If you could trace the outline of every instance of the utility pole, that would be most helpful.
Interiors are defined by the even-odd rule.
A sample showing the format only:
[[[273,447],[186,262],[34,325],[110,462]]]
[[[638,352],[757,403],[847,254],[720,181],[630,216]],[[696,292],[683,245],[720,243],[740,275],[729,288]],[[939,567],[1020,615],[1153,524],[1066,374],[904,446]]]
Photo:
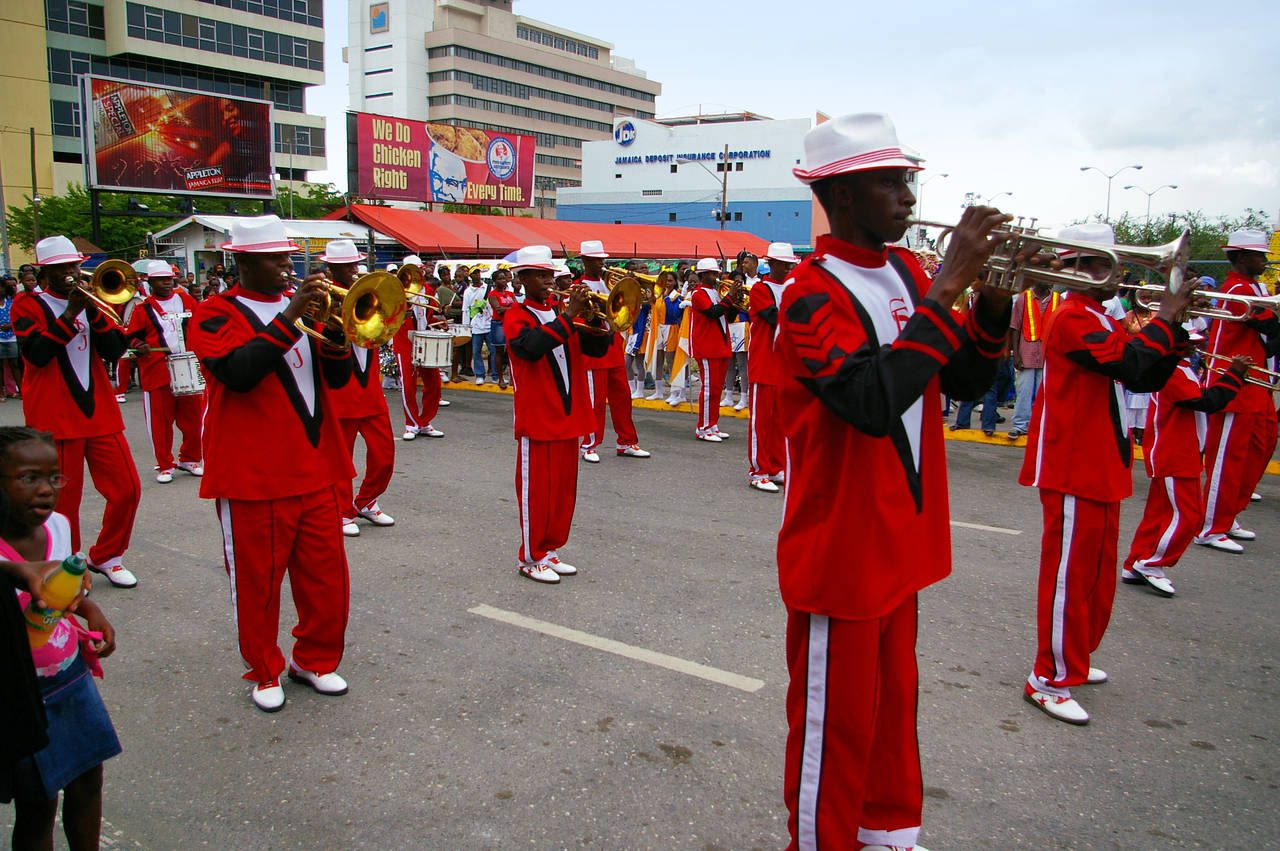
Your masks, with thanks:
[[[726,142],[724,153],[722,181],[722,193],[720,223],[720,229],[725,231],[725,220],[727,217],[727,178],[730,164],[728,158],[729,150],[729,146]]]
[[[39,229],[39,210],[40,198],[37,185],[35,139],[35,128],[30,126],[29,131],[30,146],[30,172],[32,188],[33,222],[33,242],[38,242],[40,238]]]

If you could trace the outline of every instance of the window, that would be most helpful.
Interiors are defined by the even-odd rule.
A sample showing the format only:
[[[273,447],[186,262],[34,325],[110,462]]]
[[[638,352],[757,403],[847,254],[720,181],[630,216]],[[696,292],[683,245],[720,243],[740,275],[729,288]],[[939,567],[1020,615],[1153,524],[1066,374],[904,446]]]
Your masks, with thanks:
[[[456,45],[431,48],[428,52],[428,59],[451,57],[478,62],[606,92],[649,103],[655,103],[655,96],[651,93],[544,66]],[[636,117],[653,118],[654,112],[635,111]]]
[[[733,212],[733,221],[742,221],[742,212]]]
[[[428,103],[431,108],[451,105],[496,112],[548,121],[593,130],[604,133],[612,132],[612,124],[551,112],[461,95],[443,95],[428,97]]]
[[[612,104],[601,101],[579,97],[562,92],[530,86],[458,70],[448,70],[428,73],[428,83],[444,82],[451,80],[471,84],[476,90],[528,100],[533,97],[571,104],[612,114],[615,108]]]
[[[126,2],[127,36],[154,42],[177,45],[199,50],[312,70],[323,70],[323,42],[298,38],[269,31]],[[72,4],[80,0],[49,0],[51,5],[61,2]],[[220,0],[215,5],[227,5]],[[201,3],[214,0],[196,0]]]
[[[540,31],[523,25],[517,25],[517,33],[518,38],[594,59],[600,58],[598,48],[569,39]]]
[[[53,135],[77,138],[81,137],[80,106],[79,102],[51,101],[51,115]]]
[[[285,21],[290,21],[314,27],[323,27],[322,0],[195,0],[205,4],[247,12]]]
[[[645,190],[642,190],[642,196],[661,196],[664,192],[660,189],[649,189]]]
[[[620,179],[622,178],[622,174],[620,173],[615,173],[615,179]]]
[[[668,214],[668,222],[677,222],[677,214],[673,212]]]
[[[677,164],[670,164],[670,173],[674,174],[678,173],[678,168]]]
[[[743,170],[743,162],[737,162],[734,170],[740,172]]]
[[[47,0],[45,6],[46,26],[50,31],[105,40],[104,9],[102,5],[95,5],[79,0]]]

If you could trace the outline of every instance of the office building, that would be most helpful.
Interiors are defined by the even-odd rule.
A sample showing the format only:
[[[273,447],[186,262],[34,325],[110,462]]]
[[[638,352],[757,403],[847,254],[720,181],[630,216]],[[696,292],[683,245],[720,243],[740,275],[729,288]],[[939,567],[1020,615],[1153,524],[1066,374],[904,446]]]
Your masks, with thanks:
[[[612,137],[615,118],[652,118],[661,85],[648,79],[631,60],[613,54],[610,42],[514,14],[511,0],[363,0],[350,4],[347,61],[349,66],[351,109],[414,120],[444,122],[490,130],[528,134],[536,139],[534,204],[546,218],[554,215],[555,189],[580,185],[583,144]]]

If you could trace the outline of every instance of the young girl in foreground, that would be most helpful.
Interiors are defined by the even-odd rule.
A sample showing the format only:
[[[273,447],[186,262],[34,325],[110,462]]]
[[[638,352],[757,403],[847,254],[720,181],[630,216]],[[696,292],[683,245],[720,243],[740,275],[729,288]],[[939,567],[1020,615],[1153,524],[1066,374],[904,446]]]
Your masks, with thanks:
[[[114,651],[114,631],[97,604],[83,597],[75,611],[88,622],[88,636],[71,615],[60,619],[45,646],[31,649],[48,719],[49,746],[18,763],[13,780],[15,817],[12,839],[14,849],[52,849],[59,790],[64,790],[63,827],[70,850],[98,849],[101,817],[102,762],[122,751],[107,712],[90,675],[90,665]],[[0,559],[16,562],[60,561],[71,554],[69,521],[52,510],[64,480],[50,435],[25,427],[4,427],[0,429]],[[25,608],[30,594],[19,589],[19,605]],[[90,652],[88,661],[79,651],[82,639]]]

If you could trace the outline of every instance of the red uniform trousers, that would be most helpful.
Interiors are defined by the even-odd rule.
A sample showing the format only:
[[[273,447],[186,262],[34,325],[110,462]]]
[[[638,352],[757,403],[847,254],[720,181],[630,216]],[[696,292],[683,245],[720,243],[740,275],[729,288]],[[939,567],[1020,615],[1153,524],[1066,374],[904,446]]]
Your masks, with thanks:
[[[340,496],[335,485],[308,494],[264,500],[216,499],[216,507],[223,534],[225,564],[229,577],[241,655],[249,669],[243,678],[260,683],[276,679],[284,672],[285,659],[278,645],[281,585],[287,571],[298,616],[292,657],[299,668],[321,674],[334,672],[342,659],[349,606],[349,578],[340,522]]]
[[[567,542],[575,508],[579,445],[578,438],[544,441],[520,436],[517,441],[518,447],[515,484],[519,515],[521,542],[518,557],[522,563],[538,562]]]
[[[582,451],[595,450],[602,443],[605,421],[606,400],[611,413],[611,418],[618,445],[625,446],[637,445],[638,441],[632,415],[631,392],[624,367],[618,366],[612,368],[587,370],[587,387],[595,419],[595,431],[583,439]]]
[[[917,597],[912,594],[891,612],[878,619],[848,621],[788,608],[786,649],[790,679],[786,699],[788,730],[783,791],[789,813],[790,849],[855,848],[867,844],[914,847],[921,826],[922,790],[916,724],[917,694]]]
[[[116,394],[121,395],[126,393],[128,389],[132,372],[134,368],[135,359],[131,357],[121,357],[116,363]]]
[[[365,473],[358,494],[353,495],[353,483],[349,480],[340,485],[340,505],[344,519],[354,519],[360,510],[369,508],[386,491],[393,474],[395,450],[395,440],[388,411],[360,418],[340,418],[340,423],[349,453],[353,453],[357,434],[364,438],[366,449]]]
[[[65,515],[70,522],[73,551],[81,551],[79,516],[86,462],[95,487],[105,500],[101,529],[96,541],[88,553],[88,561],[95,566],[107,567],[119,564],[121,557],[128,547],[141,493],[140,480],[126,440],[122,432],[92,437],[55,440],[61,471],[69,480],[59,492],[55,510]]]
[[[1098,648],[1110,619],[1117,581],[1117,541],[1120,503],[1096,501],[1041,488],[1040,495],[1043,511],[1043,532],[1037,603],[1037,653],[1033,669],[1034,687],[1064,697],[1070,687],[1086,682],[1091,654]]]
[[[698,358],[701,383],[701,389],[699,397],[699,413],[697,430],[700,434],[716,430],[719,416],[720,399],[722,394],[729,358]]]
[[[1206,478],[1204,486],[1204,519],[1199,535],[1224,535],[1231,527],[1237,515],[1247,507],[1252,493],[1259,481],[1276,443],[1276,421],[1274,412],[1244,413],[1223,412],[1209,416],[1204,452]]]
[[[1176,564],[1192,541],[1199,527],[1203,514],[1199,479],[1190,477],[1159,477],[1151,479],[1145,509],[1124,564],[1125,569],[1145,572],[1145,568],[1162,568]]]
[[[420,431],[431,424],[438,411],[441,397],[441,382],[439,370],[435,368],[423,368],[412,365],[412,352],[397,353],[401,379],[401,393],[404,412],[406,430]],[[422,385],[419,398],[418,379],[422,380]]]
[[[778,386],[754,383],[750,384],[750,414],[748,442],[749,474],[753,477],[778,475],[783,471],[785,448],[780,423]]]
[[[200,462],[202,458],[202,428],[205,405],[205,394],[175,396],[169,387],[162,388],[143,393],[144,417],[156,460],[156,469],[161,472],[174,469],[173,444],[173,431],[175,423],[182,433],[178,459],[184,462]]]

